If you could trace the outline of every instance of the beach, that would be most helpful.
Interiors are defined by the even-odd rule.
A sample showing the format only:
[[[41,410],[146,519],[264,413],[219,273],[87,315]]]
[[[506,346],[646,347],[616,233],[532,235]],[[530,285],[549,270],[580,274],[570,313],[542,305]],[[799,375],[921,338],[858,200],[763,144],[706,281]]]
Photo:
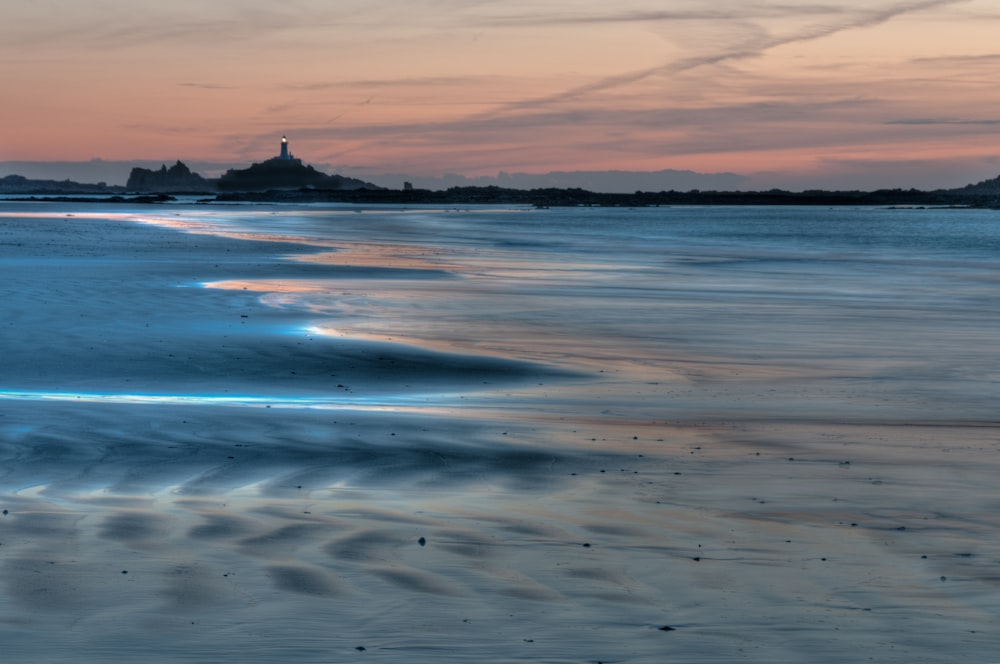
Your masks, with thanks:
[[[999,229],[993,211],[775,208],[552,209],[474,207],[133,205],[0,202],[0,641],[10,662],[470,662],[999,662],[1000,434],[995,412],[1000,392]]]

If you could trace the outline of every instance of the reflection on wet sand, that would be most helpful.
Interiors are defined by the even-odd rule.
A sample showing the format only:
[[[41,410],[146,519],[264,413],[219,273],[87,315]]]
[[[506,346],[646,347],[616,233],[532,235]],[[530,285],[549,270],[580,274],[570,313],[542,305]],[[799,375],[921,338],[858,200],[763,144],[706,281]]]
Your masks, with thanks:
[[[982,237],[961,257],[920,253],[920,211],[814,211],[815,225],[787,210],[451,211],[248,209],[76,214],[32,208],[0,215],[0,282],[6,285],[0,372],[0,638],[10,661],[407,661],[823,662],[989,660],[1000,647],[994,627],[998,536],[995,309]],[[904,239],[893,251],[871,251],[857,240],[865,228]],[[969,231],[962,216],[949,216],[955,238]]]

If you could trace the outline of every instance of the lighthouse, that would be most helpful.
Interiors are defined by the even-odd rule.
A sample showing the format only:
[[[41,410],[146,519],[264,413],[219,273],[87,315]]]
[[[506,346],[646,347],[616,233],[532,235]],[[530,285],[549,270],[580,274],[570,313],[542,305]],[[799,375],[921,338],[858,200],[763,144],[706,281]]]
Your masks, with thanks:
[[[286,136],[282,136],[281,142],[281,146],[279,159],[285,161],[291,160],[292,158],[289,152],[288,147],[288,142]]]

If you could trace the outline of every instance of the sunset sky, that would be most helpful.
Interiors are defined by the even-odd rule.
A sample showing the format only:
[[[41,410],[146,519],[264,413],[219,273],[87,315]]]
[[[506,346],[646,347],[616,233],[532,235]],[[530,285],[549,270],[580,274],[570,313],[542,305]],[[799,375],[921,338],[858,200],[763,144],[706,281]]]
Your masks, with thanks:
[[[500,171],[685,169],[746,174],[755,187],[953,186],[1000,175],[1000,4],[994,0],[775,0],[616,0],[362,0],[37,0],[0,4],[0,161],[181,160],[247,163],[274,156],[281,134],[288,134],[296,157],[355,177],[379,173],[494,175]]]

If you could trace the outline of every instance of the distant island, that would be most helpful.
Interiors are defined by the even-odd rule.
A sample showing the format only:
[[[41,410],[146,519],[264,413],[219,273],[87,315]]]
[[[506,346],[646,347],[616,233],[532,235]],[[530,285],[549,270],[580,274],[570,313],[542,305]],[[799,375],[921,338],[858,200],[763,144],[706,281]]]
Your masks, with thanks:
[[[179,195],[203,196],[200,202],[280,202],[290,203],[321,202],[395,204],[483,204],[532,205],[538,207],[573,206],[611,206],[630,207],[684,205],[821,205],[940,206],[1000,208],[1000,176],[961,188],[926,191],[914,189],[883,189],[871,191],[840,191],[812,190],[797,192],[775,189],[764,191],[636,191],[632,193],[602,193],[579,188],[545,188],[523,189],[495,186],[459,186],[441,190],[419,189],[406,182],[402,189],[390,189],[354,178],[323,173],[290,154],[287,138],[283,136],[277,156],[243,169],[230,169],[217,179],[205,178],[180,161],[169,167],[165,164],[159,169],[133,167],[125,186],[31,179],[16,174],[0,178],[0,195],[31,196],[26,200],[64,200],[157,203],[167,202]]]
[[[125,188],[131,192],[181,194],[186,193],[207,193],[217,191],[242,192],[261,192],[303,189],[336,190],[370,189],[377,190],[382,188],[358,179],[323,173],[295,158],[290,152],[287,137],[282,136],[279,155],[244,169],[231,169],[216,180],[207,179],[192,171],[180,161],[170,168],[163,165],[159,171],[133,167]]]

